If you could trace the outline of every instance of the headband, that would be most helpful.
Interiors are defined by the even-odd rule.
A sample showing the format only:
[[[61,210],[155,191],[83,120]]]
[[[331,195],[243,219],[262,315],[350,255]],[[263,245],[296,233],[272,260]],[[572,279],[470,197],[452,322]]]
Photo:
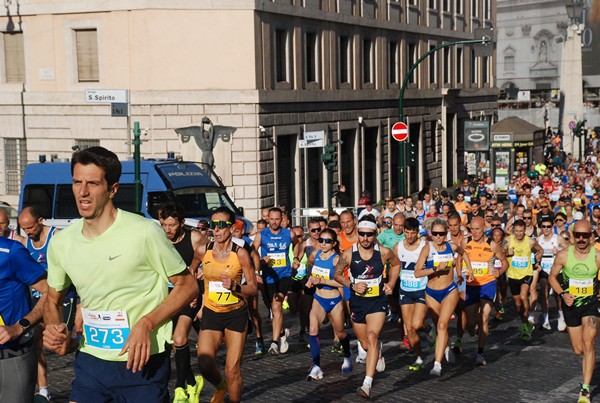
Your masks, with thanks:
[[[362,221],[358,223],[357,228],[358,229],[364,229],[377,230],[377,224],[374,223],[370,221]]]

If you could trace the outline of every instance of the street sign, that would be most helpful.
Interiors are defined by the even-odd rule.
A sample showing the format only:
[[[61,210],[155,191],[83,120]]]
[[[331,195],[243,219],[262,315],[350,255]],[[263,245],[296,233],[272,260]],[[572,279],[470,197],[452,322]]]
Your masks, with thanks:
[[[403,122],[396,122],[392,127],[392,136],[395,140],[400,142],[405,141],[407,140],[408,136],[408,129],[407,125]]]
[[[318,148],[324,146],[324,142],[325,132],[323,131],[305,131],[303,136],[304,138],[299,140],[299,148]]]
[[[92,90],[85,90],[85,102],[88,103],[101,104],[124,103],[128,103],[128,90],[115,89],[107,90],[97,89]]]
[[[111,116],[114,117],[127,117],[128,115],[128,104],[126,103],[111,103]]]
[[[576,121],[572,120],[571,120],[568,125],[569,129],[573,130],[575,129],[577,125]]]

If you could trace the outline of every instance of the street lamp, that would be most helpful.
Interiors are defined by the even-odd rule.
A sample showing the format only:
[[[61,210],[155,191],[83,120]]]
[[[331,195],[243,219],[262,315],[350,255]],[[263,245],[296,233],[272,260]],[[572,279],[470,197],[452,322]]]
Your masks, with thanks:
[[[582,17],[584,5],[581,0],[571,0],[571,2],[565,5],[569,19],[570,19],[570,25],[577,25],[582,22]]]

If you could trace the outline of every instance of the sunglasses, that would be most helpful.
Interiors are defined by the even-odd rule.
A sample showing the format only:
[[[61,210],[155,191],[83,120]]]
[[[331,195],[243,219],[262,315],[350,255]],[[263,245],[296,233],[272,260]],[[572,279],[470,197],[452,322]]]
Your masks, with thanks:
[[[233,222],[217,220],[213,220],[210,224],[210,229],[217,229],[215,228],[222,229],[227,228],[231,226]]]
[[[497,203],[489,203],[493,206],[497,205]]]
[[[321,229],[319,228],[313,228],[309,230],[311,231],[309,232],[313,233],[320,232]]]
[[[501,227],[501,224],[491,224],[492,227]]]
[[[402,202],[405,200],[403,199],[397,199],[398,202]]]
[[[531,220],[532,218],[532,216],[523,216],[523,219],[526,220]]]
[[[590,232],[573,232],[573,234],[574,238],[578,238],[589,239],[592,235],[592,233]]]
[[[358,231],[358,235],[364,237],[371,237],[375,235],[375,232],[368,232]]]
[[[433,236],[446,236],[447,234],[447,232],[445,231],[432,231],[431,234]]]
[[[386,225],[390,225],[393,223],[390,221],[384,221],[383,223]]]
[[[566,221],[564,219],[560,218],[554,220],[555,222]]]
[[[552,228],[552,225],[542,225],[541,228]]]
[[[332,244],[334,243],[334,240],[330,238],[318,238],[318,241],[319,243]]]
[[[206,227],[199,227],[198,230],[204,232],[204,231],[208,231],[208,228]]]

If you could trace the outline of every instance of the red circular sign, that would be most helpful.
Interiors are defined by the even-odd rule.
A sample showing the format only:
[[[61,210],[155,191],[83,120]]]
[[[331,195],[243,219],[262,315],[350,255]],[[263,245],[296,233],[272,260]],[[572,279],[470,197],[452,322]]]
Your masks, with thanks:
[[[398,122],[393,125],[392,130],[392,137],[397,141],[406,141],[408,137],[408,128],[406,124],[402,122]]]

